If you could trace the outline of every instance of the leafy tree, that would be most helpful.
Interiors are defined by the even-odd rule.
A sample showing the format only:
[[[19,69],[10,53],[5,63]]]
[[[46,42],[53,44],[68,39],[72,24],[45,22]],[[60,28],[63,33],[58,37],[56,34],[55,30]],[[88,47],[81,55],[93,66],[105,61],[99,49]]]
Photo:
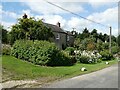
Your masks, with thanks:
[[[37,20],[33,18],[29,17],[31,18],[26,18],[28,17],[24,15],[23,18],[19,18],[18,21],[18,23],[12,26],[12,29],[9,36],[11,37],[11,41],[12,43],[16,40],[21,39],[34,40],[32,41],[37,40],[49,40],[49,38],[53,36],[53,34],[51,30],[51,28],[46,27],[42,21],[41,20]]]
[[[87,45],[87,49],[88,51],[92,51],[95,50],[96,46],[94,42],[89,42]]]
[[[109,42],[105,42],[107,43],[103,43],[103,48],[107,50],[108,48],[109,50]]]
[[[74,47],[78,49],[80,46],[81,42],[80,38],[76,38],[74,42]]]
[[[105,42],[105,40],[101,32],[98,36],[98,37],[101,41]]]
[[[120,35],[118,35],[117,40],[119,48],[120,46]]]
[[[81,48],[80,46],[81,50],[95,50],[96,48],[95,49],[96,46],[94,42],[94,39],[92,38],[85,38],[85,39],[81,41]]]
[[[88,38],[90,35],[89,30],[86,28],[84,29],[82,34],[83,38]]]
[[[97,45],[97,49],[99,52],[103,50],[104,46],[103,48],[103,41],[99,39],[98,40],[96,47]]]
[[[2,44],[3,43],[7,44],[6,43],[8,42],[7,38],[8,34],[7,35],[8,31],[5,29],[4,28],[0,23],[0,31],[2,31],[2,36],[1,34],[2,37],[0,37],[1,38],[2,38]]]
[[[111,38],[112,42],[117,42],[117,38],[116,37],[112,35]]]
[[[109,36],[106,34],[104,34],[103,37],[104,37],[104,41],[110,42],[109,41]]]
[[[95,39],[96,44],[97,43],[98,35],[97,31],[98,30],[94,29],[93,30],[91,33],[91,34]]]

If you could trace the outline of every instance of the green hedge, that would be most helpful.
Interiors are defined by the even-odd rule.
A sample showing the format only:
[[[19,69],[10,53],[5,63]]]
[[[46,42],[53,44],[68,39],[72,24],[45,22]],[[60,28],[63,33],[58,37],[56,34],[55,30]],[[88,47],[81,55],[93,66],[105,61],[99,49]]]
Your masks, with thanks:
[[[70,54],[68,55],[74,55],[74,48],[72,47],[68,47],[64,50]]]
[[[73,65],[71,58],[69,56],[65,56],[56,46],[54,43],[51,43],[47,41],[33,41],[35,42],[28,40],[19,40],[15,42],[12,49],[11,54],[12,55],[16,57],[17,58],[19,58],[33,63],[39,65],[55,66],[69,65]]]
[[[102,57],[102,60],[112,60],[113,59],[113,55],[111,53],[110,54],[108,50],[103,50],[105,51],[101,51],[100,53]]]

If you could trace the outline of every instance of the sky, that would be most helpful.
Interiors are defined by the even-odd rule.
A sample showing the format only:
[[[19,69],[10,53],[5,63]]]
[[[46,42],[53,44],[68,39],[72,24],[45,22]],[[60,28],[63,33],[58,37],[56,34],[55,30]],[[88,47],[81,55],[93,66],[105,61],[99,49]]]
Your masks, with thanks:
[[[118,35],[118,0],[111,1],[109,0],[97,0],[95,3],[95,0],[74,0],[63,0],[59,1],[55,0],[46,0],[48,1],[74,13],[79,15],[79,16],[74,15],[50,4],[48,3],[44,0],[25,0],[27,1],[19,0],[5,0],[1,2],[0,7],[0,15],[1,15],[0,19],[4,28],[5,28],[9,31],[11,30],[11,26],[17,23],[18,23],[18,18],[22,18],[22,17],[25,12],[28,16],[28,18],[31,17],[35,17],[35,19],[44,19],[44,21],[43,22],[52,24],[56,25],[57,22],[60,22],[62,30],[72,31],[74,27],[76,32],[81,32],[85,29],[83,28],[88,28],[89,31],[93,31],[91,30],[96,29],[98,30],[98,34],[99,32],[109,34],[109,30],[109,26],[112,26],[112,34],[116,36]],[[91,22],[81,18],[80,16],[85,17],[86,18],[108,26],[108,27],[107,27],[97,24]]]

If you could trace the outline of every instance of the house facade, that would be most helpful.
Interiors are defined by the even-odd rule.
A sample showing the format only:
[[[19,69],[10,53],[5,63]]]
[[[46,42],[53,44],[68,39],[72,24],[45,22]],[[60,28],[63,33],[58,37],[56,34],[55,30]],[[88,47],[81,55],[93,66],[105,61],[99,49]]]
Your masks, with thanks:
[[[54,25],[46,23],[44,24],[48,27],[51,28],[52,32],[53,31],[54,36],[52,40],[54,43],[55,41],[55,44],[61,49],[65,49],[68,45],[69,47],[74,45],[74,36],[71,32],[67,31],[63,31],[65,30],[61,29],[60,24],[58,21],[57,25]]]

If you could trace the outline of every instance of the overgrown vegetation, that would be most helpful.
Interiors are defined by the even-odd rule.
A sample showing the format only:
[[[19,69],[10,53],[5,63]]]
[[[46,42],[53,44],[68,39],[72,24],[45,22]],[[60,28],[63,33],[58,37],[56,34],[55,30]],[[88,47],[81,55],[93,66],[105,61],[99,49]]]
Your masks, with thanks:
[[[2,25],[0,27],[2,31],[2,42],[6,44],[10,44],[12,45],[12,52],[11,52],[11,48],[11,47],[7,47],[10,45],[7,45],[3,46],[3,55],[9,55],[11,53],[12,56],[14,56],[17,58],[25,60],[29,62],[31,62],[38,65],[57,66],[73,65],[76,61],[76,60],[81,62],[79,63],[88,63],[86,64],[94,63],[98,63],[102,61],[100,60],[109,60],[113,59],[113,54],[117,54],[120,50],[119,46],[119,42],[118,45],[120,34],[118,37],[112,36],[112,53],[109,53],[109,35],[100,33],[98,33],[96,29],[94,29],[90,32],[87,28],[84,29],[82,33],[79,33],[75,32],[75,40],[74,47],[68,47],[64,50],[62,51],[58,49],[54,43],[49,43],[50,39],[54,36],[52,30],[51,32],[51,28],[46,27],[42,21],[41,20],[37,20],[33,17],[28,18],[26,14],[22,17],[24,18],[19,18],[17,23],[16,24],[12,26],[11,30],[9,33],[7,30],[6,31]],[[92,54],[84,55],[83,54],[84,51],[89,52],[95,52],[102,55],[101,56],[99,59],[96,54]],[[74,50],[81,52],[82,53],[75,54]],[[42,40],[48,40],[46,41],[40,41]],[[15,41],[18,40],[20,41]]]
[[[73,65],[71,64],[73,64],[70,56],[68,55],[63,54],[56,46],[54,43],[52,43],[45,41],[34,41],[34,42],[30,40],[19,40],[17,41],[16,41],[12,48],[11,55],[16,57],[17,58],[25,60],[33,63],[39,65],[55,66]]]
[[[86,28],[85,28],[82,33],[76,33],[75,38],[76,36],[75,40],[74,47],[78,50],[84,51],[82,50],[92,51],[97,50],[100,54],[100,52],[105,50],[109,50],[109,35],[100,33],[98,33],[96,29],[93,29],[90,33],[89,30]],[[112,35],[111,40],[112,38],[112,54],[115,54],[119,52],[120,50],[119,46],[118,48],[119,44],[120,43],[118,43],[120,35],[117,37],[116,37]]]
[[[103,51],[100,52],[100,53],[102,57],[102,60],[110,60],[114,59],[112,54],[110,53],[108,52],[110,51],[105,50]]]

